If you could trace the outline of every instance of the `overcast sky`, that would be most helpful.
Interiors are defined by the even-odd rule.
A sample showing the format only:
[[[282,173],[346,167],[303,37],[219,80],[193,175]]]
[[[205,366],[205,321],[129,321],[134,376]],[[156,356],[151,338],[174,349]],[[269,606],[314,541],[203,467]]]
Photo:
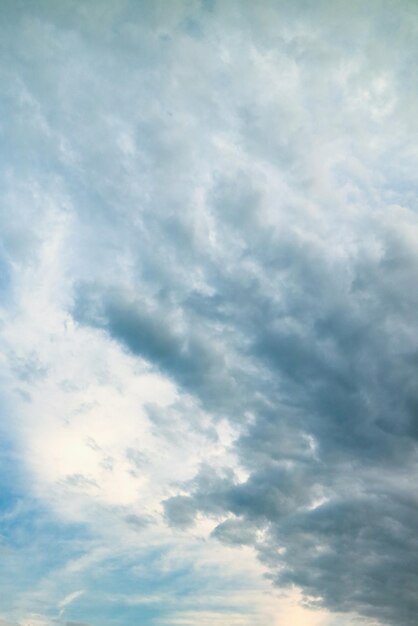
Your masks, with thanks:
[[[416,626],[418,610],[418,220],[416,200],[418,163],[418,2],[410,0],[0,0],[0,200],[0,626]]]

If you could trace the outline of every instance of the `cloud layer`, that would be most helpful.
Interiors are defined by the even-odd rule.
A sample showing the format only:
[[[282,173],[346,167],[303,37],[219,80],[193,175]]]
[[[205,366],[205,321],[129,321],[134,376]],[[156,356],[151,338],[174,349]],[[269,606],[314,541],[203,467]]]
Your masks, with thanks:
[[[26,624],[72,623],[131,624],[280,624],[283,620],[325,626],[357,623],[411,626],[416,622],[418,573],[416,553],[418,447],[417,337],[418,227],[415,203],[417,161],[416,76],[412,70],[417,53],[418,8],[411,2],[219,2],[39,1],[26,6],[4,1],[2,23],[3,145],[0,286],[2,309],[4,466],[8,480],[2,522],[15,576],[3,619]],[[61,546],[55,559],[42,553],[49,536]],[[28,550],[38,576],[22,575]]]

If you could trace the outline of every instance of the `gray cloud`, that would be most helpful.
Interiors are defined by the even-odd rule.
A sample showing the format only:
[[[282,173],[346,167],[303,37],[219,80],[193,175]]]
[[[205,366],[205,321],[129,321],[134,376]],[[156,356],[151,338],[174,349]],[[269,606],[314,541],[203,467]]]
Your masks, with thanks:
[[[357,612],[390,623],[414,624],[418,573],[414,552],[417,511],[412,478],[417,468],[415,375],[417,347],[415,328],[416,295],[413,286],[418,265],[415,254],[406,250],[405,241],[374,222],[378,253],[371,258],[366,245],[371,229],[349,257],[333,261],[329,242],[305,243],[286,231],[275,240],[261,228],[252,227],[256,246],[245,254],[244,266],[239,262],[222,276],[209,267],[210,287],[217,295],[205,300],[206,307],[192,294],[173,309],[157,297],[151,314],[121,293],[101,292],[98,310],[87,302],[91,292],[80,295],[76,311],[79,320],[102,327],[134,353],[146,358],[201,401],[204,407],[244,425],[235,449],[251,477],[241,485],[233,476],[219,478],[207,469],[186,487],[190,496],[175,496],[164,503],[169,523],[184,529],[191,525],[197,510],[220,519],[227,512],[235,517],[218,525],[213,535],[228,543],[255,545],[262,560],[271,568],[273,581],[280,586],[297,585],[332,610]],[[263,539],[257,539],[256,529],[264,529]],[[276,284],[278,292],[268,292]]]
[[[172,525],[187,529],[199,510],[215,518],[233,515],[218,525],[213,535],[226,543],[254,544],[278,586],[297,585],[332,611],[354,611],[392,624],[413,625],[417,609],[415,593],[418,578],[413,531],[418,519],[412,479],[417,467],[416,357],[418,348],[415,330],[417,255],[407,242],[406,229],[416,221],[409,208],[392,208],[384,190],[379,198],[382,208],[369,199],[371,181],[356,188],[353,202],[327,172],[328,189],[324,189],[323,223],[310,215],[305,206],[311,193],[323,202],[313,180],[302,183],[303,174],[287,174],[279,195],[272,200],[262,186],[262,176],[246,164],[238,172],[214,173],[205,198],[205,207],[218,239],[217,248],[199,248],[190,230],[190,215],[159,214],[143,221],[151,242],[144,247],[153,264],[146,280],[156,280],[158,291],[146,284],[143,294],[101,286],[80,285],[74,315],[78,321],[102,328],[134,354],[144,357],[200,401],[204,408],[241,425],[242,431],[235,450],[251,477],[241,485],[234,476],[218,477],[206,469],[187,488],[190,496],[176,495],[165,502],[166,517]],[[264,136],[250,124],[237,135],[245,150],[271,160],[282,147],[271,144],[267,157]],[[293,154],[281,153],[282,161],[294,160],[299,168],[310,168],[296,141],[291,147]],[[200,274],[204,290],[186,284],[183,273],[189,267]],[[187,184],[172,201],[173,208],[187,193]],[[406,199],[393,179],[397,197],[404,203]],[[157,241],[162,254],[146,249]],[[256,148],[250,133],[259,134]],[[337,217],[330,209],[336,203]]]

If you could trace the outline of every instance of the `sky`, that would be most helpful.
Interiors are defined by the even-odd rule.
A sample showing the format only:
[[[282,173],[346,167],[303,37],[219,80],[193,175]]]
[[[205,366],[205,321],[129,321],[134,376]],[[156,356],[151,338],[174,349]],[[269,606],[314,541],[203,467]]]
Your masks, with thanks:
[[[1,0],[0,17],[0,626],[415,626],[418,609],[418,210],[416,202],[418,162],[418,2],[405,0]]]

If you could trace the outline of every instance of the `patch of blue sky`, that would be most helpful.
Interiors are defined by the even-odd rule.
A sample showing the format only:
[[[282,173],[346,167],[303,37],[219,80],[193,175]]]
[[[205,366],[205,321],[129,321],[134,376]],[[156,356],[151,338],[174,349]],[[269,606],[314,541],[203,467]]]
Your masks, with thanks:
[[[222,602],[218,597],[227,591],[228,587],[224,580],[217,585],[212,574],[205,574],[180,565],[163,574],[159,560],[163,553],[155,551],[141,558],[141,573],[138,573],[138,560],[121,558],[117,560],[103,562],[85,581],[87,592],[65,610],[66,620],[87,622],[95,625],[104,624],[111,626],[115,624],[140,624],[144,626],[164,623],[182,608],[193,608],[197,604],[200,610],[210,609],[220,615],[231,612],[231,604],[226,601]],[[238,613],[241,607],[234,607]]]
[[[66,619],[74,621],[86,621],[93,624],[155,624],[157,619],[167,615],[175,604],[179,604],[195,597],[199,576],[194,581],[189,568],[180,565],[164,572],[161,567],[161,559],[164,555],[164,551],[159,549],[132,556],[120,555],[116,558],[107,559],[101,562],[99,567],[90,568],[78,582],[85,587],[85,593],[65,610]]]
[[[86,549],[86,543],[90,538],[87,530],[82,524],[64,523],[51,515],[49,510],[32,497],[28,489],[27,477],[17,450],[8,436],[3,431],[0,446],[0,545],[2,554],[0,572],[0,587],[2,591],[1,613],[11,618],[18,615],[23,596],[33,593],[43,579],[63,568],[68,561],[82,556]]]
[[[8,591],[2,604],[2,611],[17,612],[23,595],[33,593],[45,579],[64,568],[69,561],[81,557],[86,551],[87,533],[81,525],[65,524],[50,517],[44,509],[29,499],[9,493],[2,497],[3,510],[0,515],[0,531],[3,551],[2,564],[0,571],[0,587]],[[42,606],[49,603],[42,599]]]

